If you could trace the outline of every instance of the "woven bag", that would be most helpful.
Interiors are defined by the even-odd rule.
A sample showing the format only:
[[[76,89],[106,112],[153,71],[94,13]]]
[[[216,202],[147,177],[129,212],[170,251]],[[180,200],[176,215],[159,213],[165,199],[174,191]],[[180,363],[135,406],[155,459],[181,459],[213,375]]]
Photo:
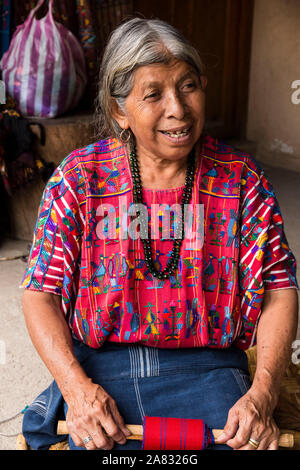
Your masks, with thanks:
[[[39,0],[37,6],[32,10],[24,23],[18,26],[12,38],[8,51],[3,55],[0,65],[7,92],[15,101],[19,112],[24,116],[32,116],[53,118],[70,110],[76,106],[83,94],[87,82],[85,60],[82,48],[79,42],[72,33],[61,24],[54,21],[52,12],[53,6],[53,0],[49,0],[49,7],[46,16],[39,20],[36,19],[35,14],[45,0]]]

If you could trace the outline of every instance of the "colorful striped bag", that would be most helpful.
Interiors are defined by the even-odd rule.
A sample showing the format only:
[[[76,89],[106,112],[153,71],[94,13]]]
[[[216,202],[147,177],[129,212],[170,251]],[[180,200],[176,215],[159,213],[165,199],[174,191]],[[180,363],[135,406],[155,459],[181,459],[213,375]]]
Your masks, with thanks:
[[[17,28],[12,38],[8,51],[3,55],[0,65],[2,72],[2,78],[5,83],[7,92],[15,101],[21,115],[53,118],[70,110],[77,105],[84,92],[87,80],[84,54],[79,42],[72,33],[61,24],[54,21],[52,12],[53,0],[49,0],[49,8],[46,16],[39,20],[36,19],[35,14],[45,0],[39,0],[37,6],[32,10],[24,23]]]

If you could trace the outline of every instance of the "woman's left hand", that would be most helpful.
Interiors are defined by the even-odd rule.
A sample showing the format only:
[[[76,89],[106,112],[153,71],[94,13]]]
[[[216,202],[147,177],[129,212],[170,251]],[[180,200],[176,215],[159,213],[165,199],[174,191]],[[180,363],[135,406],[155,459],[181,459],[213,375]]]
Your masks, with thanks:
[[[252,386],[247,393],[237,401],[235,405],[229,410],[227,422],[224,428],[224,433],[217,439],[217,443],[225,444],[236,450],[256,450],[256,447],[249,443],[250,438],[259,443],[257,450],[277,450],[280,433],[278,428],[273,418],[274,402],[274,397],[270,397],[265,393],[258,390],[253,390]]]

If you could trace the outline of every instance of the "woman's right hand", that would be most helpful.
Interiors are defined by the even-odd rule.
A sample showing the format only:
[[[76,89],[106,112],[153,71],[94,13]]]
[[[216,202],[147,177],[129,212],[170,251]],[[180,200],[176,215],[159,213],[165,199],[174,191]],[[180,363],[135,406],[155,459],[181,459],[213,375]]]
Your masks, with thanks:
[[[89,382],[89,384],[79,388],[69,396],[67,400],[68,408],[66,419],[68,430],[76,446],[81,447],[86,447],[87,450],[94,450],[98,449],[111,450],[115,443],[122,444],[126,444],[126,439],[131,433],[126,427],[123,419],[118,410],[115,400],[99,385]],[[92,439],[88,443],[84,443],[84,439],[90,436]]]

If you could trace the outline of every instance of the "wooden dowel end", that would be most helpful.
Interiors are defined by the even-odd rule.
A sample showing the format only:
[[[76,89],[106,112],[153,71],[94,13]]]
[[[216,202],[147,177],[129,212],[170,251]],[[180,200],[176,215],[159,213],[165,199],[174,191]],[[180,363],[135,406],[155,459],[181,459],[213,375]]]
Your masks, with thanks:
[[[280,435],[279,444],[280,447],[291,448],[293,448],[295,443],[294,433],[291,431],[282,431],[282,434]],[[215,429],[214,428],[213,433],[215,440],[217,445],[218,444],[217,439],[218,441],[218,437],[222,434],[223,431],[219,429]]]
[[[127,439],[132,440],[143,440],[143,426],[141,425],[129,425],[131,424],[125,426],[131,431],[129,432],[133,433],[131,435],[127,437]],[[57,434],[60,435],[64,435],[68,434],[68,431],[67,426],[65,421],[59,421],[58,423],[57,430]]]

